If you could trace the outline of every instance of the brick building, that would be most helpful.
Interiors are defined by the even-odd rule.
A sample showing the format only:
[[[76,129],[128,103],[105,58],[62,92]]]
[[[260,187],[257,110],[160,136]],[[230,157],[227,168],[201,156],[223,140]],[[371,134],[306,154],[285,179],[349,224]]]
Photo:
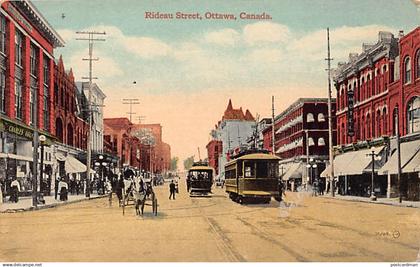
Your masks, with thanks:
[[[208,160],[209,166],[213,167],[215,170],[217,176],[219,173],[219,157],[221,156],[222,150],[222,141],[218,140],[211,140],[206,146],[207,151],[208,155]]]
[[[149,171],[151,167],[154,173],[162,173],[170,169],[171,153],[170,149],[170,145],[164,142],[162,138],[162,126],[159,124],[133,124],[133,134],[140,139],[145,138],[151,136],[153,140],[153,144],[151,147],[147,142],[141,142],[145,149],[143,149],[143,156],[142,169]],[[149,151],[149,153],[146,152]]]
[[[274,121],[275,135],[275,154],[281,158],[280,164],[281,172],[284,180],[291,180],[294,185],[311,183],[325,167],[325,162],[328,158],[329,139],[328,136],[328,103],[326,98],[299,98],[283,112],[276,116]],[[272,127],[267,127],[263,130],[264,148],[272,152]],[[317,167],[313,170],[306,167],[309,161],[314,162]],[[332,105],[332,114],[335,115],[335,101],[333,98]],[[334,134],[336,128],[333,124]],[[333,141],[335,145],[335,139]]]
[[[349,62],[339,64],[334,79],[337,92],[338,106],[337,117],[339,146],[336,153],[334,173],[338,178],[340,193],[346,194],[370,196],[372,187],[370,180],[372,160],[365,161],[361,164],[353,164],[372,150],[376,151],[381,157],[374,160],[376,169],[380,168],[373,185],[373,190],[376,194],[390,197],[397,191],[396,134],[398,129],[401,136],[401,143],[402,190],[405,196],[410,199],[419,199],[419,187],[420,183],[418,173],[420,166],[413,162],[419,152],[420,118],[420,74],[419,70],[420,40],[420,27],[405,36],[401,31],[398,38],[387,32],[379,32],[377,44],[363,46],[362,54],[350,54]],[[354,160],[349,160],[350,155]]]
[[[46,176],[52,177],[53,149],[49,146],[54,143],[55,127],[54,82],[54,61],[53,48],[63,46],[64,42],[61,38],[30,1],[2,1],[0,11],[0,142],[0,179],[5,186],[7,193],[11,177],[17,177],[24,194],[32,192],[32,179],[33,133],[35,128],[34,121],[37,117],[39,132],[47,137],[44,160]]]

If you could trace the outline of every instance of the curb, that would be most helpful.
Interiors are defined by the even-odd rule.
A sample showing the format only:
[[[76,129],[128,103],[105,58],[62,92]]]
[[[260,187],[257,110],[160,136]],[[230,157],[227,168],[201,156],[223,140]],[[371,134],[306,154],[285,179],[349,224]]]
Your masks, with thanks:
[[[107,195],[101,195],[99,196],[94,196],[94,197],[78,199],[73,201],[69,201],[53,203],[44,205],[40,205],[36,207],[33,206],[25,208],[9,209],[3,210],[5,211],[0,211],[0,215],[2,213],[13,213],[29,211],[34,211],[51,208],[77,203],[84,201],[86,201],[96,199],[107,197],[109,196]]]
[[[407,204],[401,203],[394,203],[373,201],[354,199],[350,199],[340,198],[328,196],[322,196],[322,198],[340,200],[345,201],[356,202],[372,204],[386,205],[390,206],[401,207],[415,208],[419,209],[420,207],[416,206],[415,205],[406,203]]]

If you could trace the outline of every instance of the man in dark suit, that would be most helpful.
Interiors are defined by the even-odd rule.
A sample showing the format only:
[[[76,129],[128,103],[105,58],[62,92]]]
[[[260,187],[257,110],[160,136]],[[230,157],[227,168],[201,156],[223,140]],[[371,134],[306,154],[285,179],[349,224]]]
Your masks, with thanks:
[[[171,200],[171,195],[175,201],[176,184],[175,186],[175,184],[173,180],[172,180],[169,186],[170,192],[169,200],[170,198]]]

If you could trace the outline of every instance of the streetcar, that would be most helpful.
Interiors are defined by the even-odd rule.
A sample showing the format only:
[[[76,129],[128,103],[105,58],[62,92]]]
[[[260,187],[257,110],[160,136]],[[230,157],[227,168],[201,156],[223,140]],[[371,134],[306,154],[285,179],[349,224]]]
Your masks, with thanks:
[[[279,200],[279,162],[280,158],[274,155],[269,154],[268,151],[258,150],[247,151],[237,155],[232,160],[225,164],[225,189],[231,200],[243,204],[250,202],[256,202],[269,203],[272,197]]]
[[[187,190],[190,194],[190,196],[210,196],[213,183],[214,169],[204,162],[195,162],[191,168],[188,171],[186,182],[187,184]]]

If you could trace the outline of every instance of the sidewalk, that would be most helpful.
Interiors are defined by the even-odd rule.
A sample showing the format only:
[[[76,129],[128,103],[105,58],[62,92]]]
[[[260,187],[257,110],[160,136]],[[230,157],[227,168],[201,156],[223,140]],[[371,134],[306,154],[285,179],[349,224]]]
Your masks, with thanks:
[[[5,197],[4,203],[0,204],[0,213],[4,213],[24,211],[35,210],[35,207],[32,206],[32,196],[26,197],[20,197],[18,203],[7,202]],[[68,201],[61,201],[55,199],[54,195],[50,196],[44,196],[45,205],[38,205],[36,209],[41,209],[54,207],[82,201],[89,200],[83,194],[77,195],[72,195],[68,194]],[[109,195],[103,195],[91,194],[90,199],[94,199],[104,197]]]
[[[398,198],[379,198],[378,197],[376,201],[369,200],[371,199],[367,197],[351,196],[344,196],[336,194],[334,198],[329,195],[318,196],[320,197],[332,199],[336,199],[348,201],[361,202],[376,204],[391,205],[393,206],[406,207],[420,208],[420,201],[405,201],[403,200],[400,204]]]

